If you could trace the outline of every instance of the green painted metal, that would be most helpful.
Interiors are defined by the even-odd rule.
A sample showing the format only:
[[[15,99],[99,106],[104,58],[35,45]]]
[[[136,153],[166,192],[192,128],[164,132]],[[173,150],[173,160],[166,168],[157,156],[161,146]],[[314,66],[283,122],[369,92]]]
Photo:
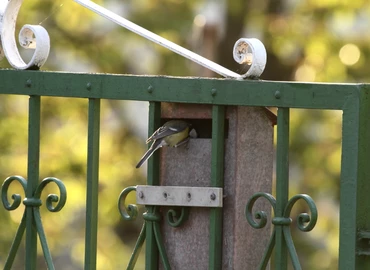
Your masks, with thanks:
[[[45,233],[42,225],[39,207],[43,204],[40,198],[43,190],[48,183],[55,183],[59,190],[60,196],[53,194],[49,194],[46,200],[46,206],[49,211],[54,212],[58,212],[64,207],[67,197],[67,192],[63,182],[56,178],[49,177],[42,180],[36,187],[34,192],[31,197],[26,197],[23,201],[23,203],[26,207],[21,222],[17,231],[4,267],[5,270],[11,269],[18,249],[24,233],[26,229],[27,218],[29,213],[29,209],[31,209],[31,219],[35,225],[36,234],[38,234],[42,248],[47,268],[52,270],[55,269],[52,260]],[[9,203],[7,194],[10,185],[15,181],[21,184],[25,193],[27,192],[27,185],[30,183],[20,176],[10,176],[3,182],[1,193],[2,201],[5,208],[10,211],[17,209],[21,201],[21,195],[17,194],[12,194],[13,203]],[[35,241],[37,245],[37,238]]]
[[[150,102],[149,105],[148,133],[148,137],[152,135],[160,126],[161,122],[161,103],[159,102]],[[159,166],[159,154],[157,150],[156,152],[154,152],[152,156],[148,161],[148,165],[147,169],[148,171],[147,184],[150,185],[159,185],[159,173],[160,175]]]
[[[133,270],[135,266],[141,250],[143,243],[144,245],[146,230],[146,224],[145,221],[140,232],[138,239],[136,243],[128,265],[126,269],[129,270]]]
[[[138,207],[134,204],[129,204],[126,208],[125,201],[126,199],[128,194],[133,191],[136,191],[136,186],[131,186],[124,189],[119,196],[118,203],[118,209],[122,217],[125,221],[128,221],[135,220],[137,216],[138,212]]]
[[[339,269],[355,269],[356,234],[357,190],[357,181],[358,173],[357,169],[358,157],[358,151],[359,121],[358,117],[359,111],[359,99],[350,98],[346,104],[343,113],[342,159],[340,198],[340,232]]]
[[[129,270],[134,269],[136,263],[143,245],[148,233],[147,227],[151,227],[152,231],[149,231],[153,238],[153,243],[154,247],[150,247],[154,249],[156,254],[160,256],[164,269],[171,269],[171,267],[166,253],[160,228],[160,219],[159,208],[155,206],[149,206],[143,216],[145,221],[143,225],[126,269]],[[124,220],[129,221],[136,219],[138,212],[138,207],[134,204],[125,205],[125,201],[129,193],[136,190],[137,186],[131,186],[124,189],[119,196],[118,204],[118,208]],[[188,207],[182,207],[171,209],[167,212],[167,221],[170,226],[175,227],[179,227],[187,220],[189,213]],[[158,261],[156,261],[157,265],[151,265],[155,270],[158,266]],[[148,252],[152,253],[147,244]],[[153,259],[158,260],[157,256]]]
[[[185,223],[188,219],[189,218],[189,214],[190,208],[188,207],[174,207],[176,208],[169,209],[166,216],[167,218],[167,222],[170,226],[175,227],[179,227]]]
[[[19,176],[12,176],[7,178],[4,182],[2,186],[1,193],[2,202],[6,210],[10,211],[14,210],[18,208],[21,202],[21,194],[12,194],[13,203],[9,203],[7,193],[8,195],[8,189],[12,182],[16,181],[21,184],[24,192],[26,192],[27,186],[27,181],[23,177]],[[24,214],[21,221],[11,246],[10,251],[7,258],[5,263],[4,270],[11,270],[16,254],[21,242],[24,232],[26,228],[26,214]]]
[[[153,215],[148,211],[146,216],[143,218],[147,220],[145,221],[151,221],[151,223],[149,223],[153,228],[153,230],[158,250],[164,270],[170,270],[171,268],[166,252],[160,227],[160,220],[159,207],[155,206],[154,207]],[[158,265],[151,265],[150,267],[154,269],[158,269]],[[152,216],[156,219],[153,220],[147,218]]]
[[[291,221],[290,214],[293,207],[296,202],[301,199],[305,201],[310,209],[311,215],[307,214],[308,213],[303,213],[298,216],[297,223],[299,230],[306,232],[308,232],[312,230],[316,224],[318,216],[318,212],[315,204],[312,198],[305,194],[298,194],[291,198],[287,203],[285,207],[282,220],[282,224],[285,244],[290,256],[294,269],[302,269],[296,251],[290,231],[290,227],[289,227]],[[285,222],[289,220],[290,222]]]
[[[273,249],[275,246],[275,269],[279,269],[284,270],[288,269],[288,253],[295,270],[302,269],[296,251],[290,231],[290,227],[292,220],[290,216],[291,211],[295,203],[300,199],[304,200],[307,204],[311,214],[304,213],[300,214],[297,220],[298,229],[307,232],[313,229],[317,221],[318,215],[316,206],[311,197],[305,194],[300,194],[289,199],[289,121],[290,115],[289,108],[278,108],[277,133],[276,166],[276,199],[270,194],[261,192],[257,193],[248,201],[245,212],[247,220],[251,226],[257,229],[263,228],[267,223],[267,213],[263,211],[258,211],[253,216],[253,207],[256,201],[260,198],[266,199],[272,206],[273,212],[272,224],[274,225],[271,237],[262,259],[259,269],[266,269],[272,254]]]
[[[158,254],[161,259],[162,264],[164,269],[168,270],[171,269],[170,264],[168,259],[163,241],[163,238],[161,234],[160,224],[161,218],[159,211],[159,206],[148,206],[146,212],[142,215],[145,221],[146,227],[146,259],[145,263],[146,265],[146,269],[158,269]]]
[[[276,212],[276,199],[270,194],[262,192],[258,192],[253,195],[249,200],[246,205],[245,214],[248,222],[252,227],[256,229],[260,229],[265,227],[267,223],[268,215],[265,211],[257,211],[254,215],[252,210],[255,203],[259,198],[264,198],[270,203],[273,210],[274,216]],[[261,262],[258,269],[266,269],[272,254],[275,245],[276,235],[276,230],[274,227],[269,242],[262,257]]]
[[[298,229],[304,232],[308,232],[312,230],[316,224],[318,217],[318,212],[315,204],[312,198],[305,194],[299,194],[292,197],[283,208],[282,214],[278,214],[277,209],[277,200],[270,194],[263,192],[258,192],[251,197],[247,203],[245,211],[247,220],[252,227],[258,229],[264,228],[267,225],[268,215],[265,211],[257,211],[253,216],[253,208],[255,203],[259,198],[263,198],[269,202],[273,210],[273,216],[272,223],[274,226],[269,242],[262,257],[261,262],[258,268],[259,270],[266,269],[270,260],[274,247],[276,251],[277,256],[284,256],[284,262],[280,259],[275,261],[274,269],[283,269],[282,267],[287,268],[288,253],[289,254],[293,267],[296,270],[302,269],[299,260],[290,231],[290,226],[292,222],[291,216],[291,211],[295,203],[299,200],[304,200],[310,210],[310,214],[304,213],[299,214],[297,221]],[[281,233],[280,246],[277,246],[277,240],[278,236],[277,233],[280,229]],[[283,247],[285,254],[281,255],[282,251],[282,247]]]
[[[24,214],[23,216],[19,226],[15,237],[11,246],[10,251],[7,258],[5,263],[4,270],[11,270],[14,262],[15,257],[19,248],[24,232],[26,228],[26,217]]]
[[[158,250],[155,237],[154,230],[154,222],[147,222],[146,231],[146,244],[145,257],[146,255],[145,265],[147,270],[153,270],[158,268]],[[150,102],[149,105],[148,133],[148,137],[152,135],[160,126],[161,108],[161,104],[157,102]],[[148,165],[147,172],[148,173],[147,180],[147,185],[159,185],[159,173],[160,175],[159,166],[159,154],[157,150],[148,161]],[[156,207],[152,206],[146,206],[147,213],[152,215],[156,214]],[[147,85],[150,87],[150,84]]]
[[[369,269],[370,265],[370,258],[367,254],[369,253],[370,249],[369,239],[358,236],[370,231],[369,192],[370,188],[369,183],[370,169],[368,165],[370,151],[369,140],[370,136],[369,115],[370,110],[369,89],[369,85],[363,85],[358,92],[353,93],[349,98],[343,109],[342,153],[340,201],[340,234],[339,269]]]
[[[52,270],[54,270],[55,269],[47,242],[45,233],[42,225],[40,212],[39,209],[40,208],[35,208],[34,211],[34,218],[36,225],[37,230],[44,255],[47,266],[47,269]]]
[[[1,70],[0,75],[2,86],[1,93],[7,94],[35,95],[92,98],[148,101],[167,102],[175,102],[205,104],[225,105],[260,106],[323,109],[341,109],[349,98],[362,87],[362,84],[328,84],[285,82],[262,81],[254,80],[243,81],[228,79],[196,78],[189,78],[149,76],[114,75],[106,74],[77,74],[52,72]],[[27,85],[27,80],[32,80],[32,88]],[[217,90],[218,94],[214,95],[213,89]]]
[[[276,161],[276,183],[277,181],[276,190],[276,214],[278,217],[283,216],[283,212],[286,205],[288,201],[289,191],[289,123],[290,115],[289,108],[282,108],[278,107],[277,124],[277,138]],[[284,226],[276,226],[276,253],[275,257],[276,261],[276,269],[281,270],[287,269],[287,247],[285,243],[284,238],[283,232]]]
[[[357,169],[358,167],[356,205],[358,206],[356,210],[356,225],[358,234],[357,241],[357,253],[355,265],[356,269],[370,269],[370,207],[370,187],[369,183],[370,175],[370,168],[369,164],[370,156],[370,123],[369,119],[370,111],[370,88],[367,86],[363,86],[360,93],[359,125],[358,150],[358,160]],[[352,135],[343,134],[343,137]]]
[[[53,269],[51,256],[43,229],[39,209],[41,205],[40,195],[46,183],[54,183],[59,187],[60,196],[51,193],[46,201],[46,207],[53,212],[61,210],[66,200],[66,190],[61,180],[50,178],[39,181],[40,100],[42,96],[89,98],[88,156],[85,269],[96,269],[99,143],[100,99],[138,100],[150,102],[149,127],[150,135],[160,124],[160,102],[177,102],[213,105],[212,162],[212,186],[223,187],[224,123],[224,105],[257,106],[273,106],[279,108],[278,116],[277,175],[276,200],[271,194],[260,192],[253,195],[246,204],[246,217],[251,226],[258,229],[266,226],[269,215],[263,211],[253,212],[253,206],[257,199],[267,200],[272,207],[273,214],[272,219],[273,229],[270,240],[261,259],[260,269],[265,269],[274,250],[276,263],[273,269],[287,269],[289,258],[295,270],[301,268],[290,231],[291,221],[290,212],[296,201],[304,199],[311,214],[303,213],[298,216],[298,229],[309,232],[315,226],[317,219],[317,210],[312,198],[304,194],[295,195],[288,200],[289,182],[288,176],[289,162],[289,108],[335,109],[343,111],[343,130],[340,202],[340,230],[339,269],[370,269],[370,183],[370,167],[367,163],[370,159],[370,86],[366,84],[323,84],[290,82],[242,81],[227,79],[188,78],[99,74],[77,74],[53,72],[0,70],[1,85],[0,94],[30,95],[29,120],[28,181],[19,176],[8,177],[4,182],[1,191],[2,202],[6,210],[15,210],[21,204],[21,195],[13,193],[11,204],[8,200],[8,187],[14,181],[19,182],[24,189],[26,198],[23,202],[26,208],[13,242],[4,268],[10,270],[24,233],[26,231],[26,269],[36,269],[37,233],[39,236],[47,267]],[[133,253],[128,269],[133,269],[141,248],[146,241],[146,269],[157,269],[160,258],[164,269],[170,269],[160,229],[160,220],[159,207],[147,205],[143,226]],[[212,209],[211,213],[209,250],[210,254],[209,269],[222,269],[222,209]],[[159,185],[159,156],[156,152],[148,162],[148,185]],[[134,205],[120,210],[124,219],[130,220],[138,214]],[[132,187],[121,192],[119,206],[129,192],[136,190]],[[179,222],[169,217],[170,222],[175,225]],[[177,213],[175,208],[168,216]]]
[[[87,180],[86,203],[86,219],[85,242],[85,270],[92,270],[96,269],[97,235],[98,213],[98,195],[99,173],[99,150],[100,120],[100,99],[89,99],[88,120],[88,135],[87,158]]]
[[[224,133],[225,117],[225,107],[215,105],[212,109],[212,147],[211,170],[211,187],[223,187],[224,183],[224,147],[225,137]],[[222,269],[222,249],[223,241],[222,243],[223,236],[222,232],[223,218],[223,208],[212,208],[210,215],[210,230],[209,253],[209,269]]]
[[[149,255],[146,255],[146,265],[147,263],[146,269],[157,269],[158,267],[158,254],[161,259],[162,264],[164,269],[169,270],[171,268],[166,252],[160,227],[160,222],[161,218],[158,206],[151,206],[147,207],[147,211],[143,214],[144,222],[142,228],[126,269],[134,269],[136,263],[140,252],[145,240],[146,240],[146,252],[149,252]],[[121,205],[124,201],[128,193],[137,188],[135,187],[129,187],[124,189],[119,197],[119,210],[124,220],[132,220],[136,218],[137,212],[137,206],[132,204],[125,208],[125,206],[123,210]],[[148,257],[153,260],[155,260],[155,264],[148,264]],[[149,238],[150,242],[148,240],[148,234],[152,239]],[[151,254],[157,254],[156,257]]]
[[[145,253],[146,257],[145,264],[147,270],[158,269],[159,262],[158,259],[160,257],[164,269],[171,269],[168,258],[166,253],[160,228],[160,223],[161,217],[159,211],[159,207],[155,206],[146,206],[146,211],[143,216],[146,224],[146,248]],[[148,161],[148,168],[147,185],[160,185],[159,154],[157,150]],[[161,113],[161,103],[157,102],[149,102],[149,123],[148,134],[149,136],[155,132],[160,127]],[[149,85],[149,89],[153,90],[153,88]]]
[[[38,185],[32,199],[36,202],[37,207],[33,207],[34,221],[36,226],[43,252],[46,263],[48,269],[53,270],[55,269],[53,263],[50,251],[47,242],[46,236],[42,225],[40,212],[39,210],[39,206],[41,206],[41,202],[40,197],[43,189],[50,183],[54,183],[58,186],[60,193],[60,198],[55,194],[49,194],[46,201],[46,206],[49,211],[53,212],[57,212],[61,210],[64,206],[67,198],[67,192],[65,187],[63,183],[59,179],[51,177],[49,177],[42,180],[40,184]],[[53,203],[58,203],[55,207]]]
[[[128,264],[127,269],[134,269],[135,265],[145,240],[146,242],[145,262],[146,266],[146,269],[158,269],[160,257],[163,269],[171,269],[171,268],[164,244],[160,226],[161,217],[158,206],[150,206],[146,206],[146,212],[143,214],[144,222],[143,226],[136,243]],[[128,194],[133,191],[136,191],[136,187],[127,187],[120,194],[118,202],[118,208],[124,220],[134,220],[137,216],[137,206],[133,204],[129,204],[126,208],[125,204],[125,200]],[[161,104],[157,102],[150,102],[149,109],[149,137],[160,126],[161,114]],[[158,153],[154,153],[152,157],[148,161],[148,168],[147,185],[159,185],[159,157]],[[170,209],[167,214],[168,223],[174,227],[180,226],[187,218],[188,214],[188,209],[182,208],[180,212],[180,217],[176,220],[179,211],[176,209]]]
[[[32,198],[37,186],[39,179],[39,163],[40,141],[40,96],[30,96],[29,101],[28,145],[28,168],[27,172],[28,176],[26,192],[26,198]],[[31,205],[25,208],[26,214],[26,253],[25,262],[27,270],[31,270],[36,268],[37,250],[37,233],[34,222],[33,215],[33,208]]]
[[[127,196],[130,192],[135,191],[136,193],[136,186],[132,186],[125,188],[121,193],[119,197],[118,204],[118,208],[121,215],[124,220],[128,221],[135,220],[137,216],[138,212],[138,207],[134,204],[129,204],[126,208],[125,201]],[[138,238],[133,251],[130,258],[128,265],[126,269],[129,270],[133,270],[135,266],[145,240],[146,236],[146,222],[144,222]]]

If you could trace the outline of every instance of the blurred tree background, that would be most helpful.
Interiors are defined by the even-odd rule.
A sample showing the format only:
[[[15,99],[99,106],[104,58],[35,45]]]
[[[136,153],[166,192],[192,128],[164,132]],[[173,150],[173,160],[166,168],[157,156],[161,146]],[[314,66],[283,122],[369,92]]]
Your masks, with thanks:
[[[241,37],[255,37],[262,40],[268,52],[267,66],[262,78],[268,80],[287,80],[329,82],[369,82],[369,75],[365,67],[370,55],[369,37],[366,33],[370,22],[370,3],[365,0],[142,0],[129,1],[101,0],[97,3],[168,39],[238,72],[244,69],[232,61],[232,46]],[[78,72],[90,72],[185,76],[217,76],[212,73],[102,18],[70,0],[41,1],[24,1],[17,22],[18,31],[25,24],[41,24],[48,30],[51,40],[51,53],[43,70]],[[341,111],[291,110],[291,156],[290,191],[292,196],[298,193],[306,193],[313,197],[319,209],[319,221],[311,233],[294,232],[294,238],[303,269],[337,269],[338,243],[340,157],[341,149]],[[57,269],[83,269],[84,252],[87,110],[87,100],[42,97],[41,162],[41,179],[47,176],[59,177],[65,183],[68,193],[67,204],[60,213],[50,213],[42,207],[42,215],[47,237]],[[140,218],[135,222],[123,222],[116,207],[119,192],[127,186],[145,182],[145,169],[136,171],[135,166],[145,149],[143,139],[146,135],[147,113],[147,102],[106,101],[102,103],[98,254],[97,269],[120,269],[126,266],[142,222]],[[2,96],[0,103],[0,179],[12,175],[26,175],[27,157],[27,129],[28,97]],[[0,268],[3,265],[23,212],[22,206],[11,212],[0,210]],[[23,269],[24,251],[22,247],[16,258],[14,269]],[[293,216],[306,208],[302,205],[294,208]],[[40,247],[40,270],[45,268]],[[10,193],[21,192],[20,187],[13,186]],[[0,64],[3,69],[9,66],[4,59]],[[44,195],[55,192],[56,187],[51,187]],[[143,269],[142,259],[136,269]]]

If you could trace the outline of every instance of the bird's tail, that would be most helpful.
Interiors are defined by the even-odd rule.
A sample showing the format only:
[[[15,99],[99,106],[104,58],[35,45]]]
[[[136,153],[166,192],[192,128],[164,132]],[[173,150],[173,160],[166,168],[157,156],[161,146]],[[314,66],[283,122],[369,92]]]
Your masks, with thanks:
[[[164,140],[157,140],[153,142],[153,143],[146,153],[145,153],[136,166],[136,168],[137,168],[141,167],[144,162],[149,158],[150,158],[155,151],[160,148],[165,144]]]

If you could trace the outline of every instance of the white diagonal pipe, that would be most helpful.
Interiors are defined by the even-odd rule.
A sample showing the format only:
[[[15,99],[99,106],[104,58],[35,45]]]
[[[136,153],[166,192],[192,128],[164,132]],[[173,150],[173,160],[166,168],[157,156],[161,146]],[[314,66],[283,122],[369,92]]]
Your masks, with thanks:
[[[234,72],[189,50],[178,45],[146,29],[133,23],[130,21],[116,14],[89,0],[73,0],[76,2],[98,14],[135,33],[162,46],[211,70],[225,77],[229,77],[239,79],[241,79],[252,76],[258,77],[263,71],[266,61],[266,52],[262,42],[256,39],[243,39],[243,42],[248,44],[251,50],[247,56],[243,56],[238,52],[234,52],[234,59],[238,58],[242,60],[237,62],[244,63],[243,59],[248,57],[251,53],[252,57],[250,62],[251,66],[247,73],[243,75]],[[261,58],[261,55],[264,55],[261,61],[257,61],[258,65],[253,65],[257,59]],[[261,45],[262,43],[263,50],[261,51]],[[237,47],[236,43],[233,50]],[[256,54],[256,49],[259,52]],[[237,43],[240,43],[240,39]],[[265,62],[262,65],[261,62]]]

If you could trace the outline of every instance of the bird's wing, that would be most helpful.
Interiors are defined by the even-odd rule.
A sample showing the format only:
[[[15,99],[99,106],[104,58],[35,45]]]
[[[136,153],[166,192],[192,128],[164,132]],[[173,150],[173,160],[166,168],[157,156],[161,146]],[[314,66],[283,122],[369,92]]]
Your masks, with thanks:
[[[153,133],[146,141],[146,143],[148,143],[154,140],[155,140],[178,133],[178,132],[182,131],[182,129],[174,128],[166,126],[162,126]]]
[[[156,134],[160,132],[160,130],[164,127],[162,127],[158,128],[146,141],[146,145],[147,144],[152,141],[155,139],[153,138]]]

